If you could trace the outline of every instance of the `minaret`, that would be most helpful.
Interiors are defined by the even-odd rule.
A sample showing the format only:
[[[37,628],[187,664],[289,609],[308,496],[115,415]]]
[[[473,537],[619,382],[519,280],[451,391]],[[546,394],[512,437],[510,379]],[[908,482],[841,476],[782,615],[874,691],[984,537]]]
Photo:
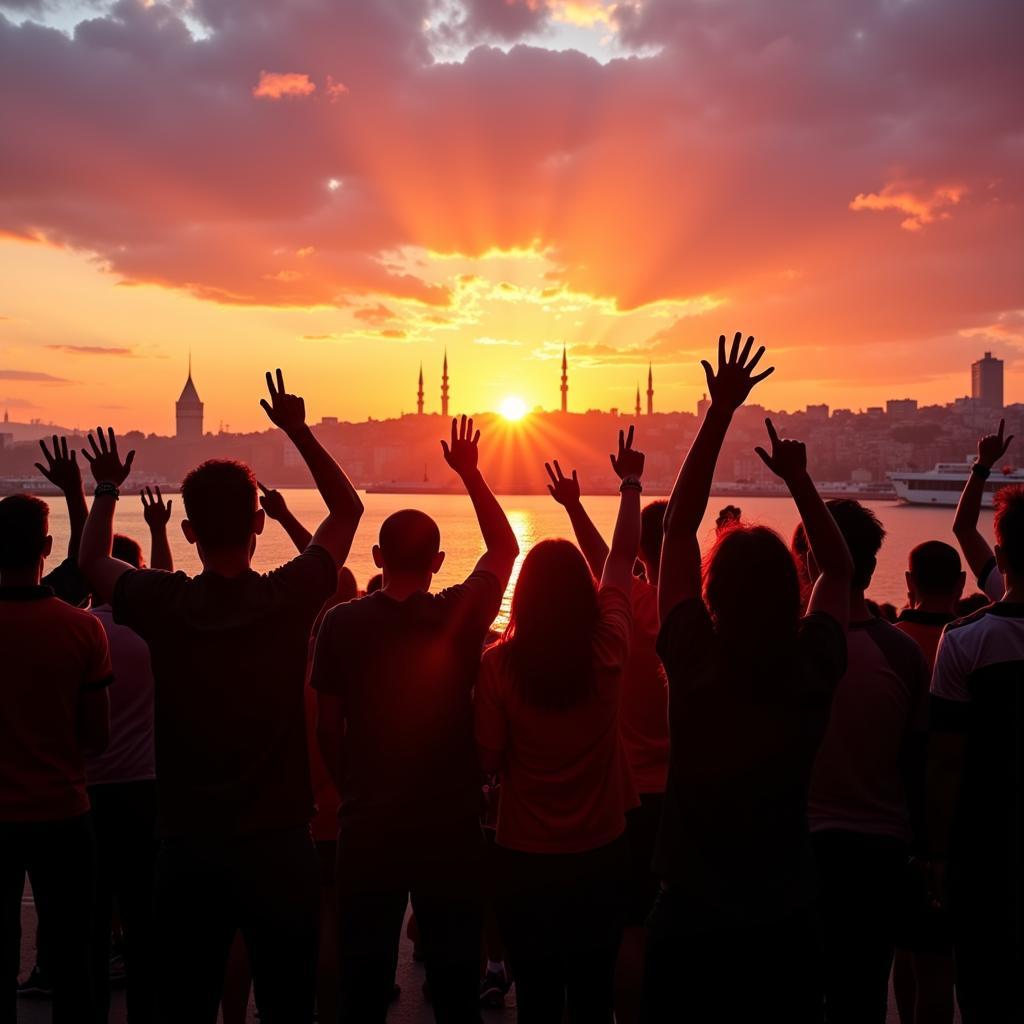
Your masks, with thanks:
[[[443,366],[441,394],[441,415],[446,418],[449,416],[449,381],[448,372],[447,353],[445,348]]]
[[[417,414],[421,416],[423,415],[424,407],[424,386],[422,362],[421,363],[419,373],[417,399]]]
[[[179,440],[196,441],[202,440],[203,434],[203,404],[199,397],[191,377],[191,354],[189,354],[188,375],[186,383],[176,404],[176,436]]]
[[[641,398],[639,384],[637,384],[636,395],[635,410],[635,414],[638,419],[641,414]]]
[[[653,415],[654,408],[653,405],[654,392],[653,385],[653,379],[652,366],[649,362],[648,384],[647,391],[647,415],[649,416]]]
[[[563,342],[562,370],[561,381],[561,412],[566,414],[567,410],[568,385],[566,345]]]

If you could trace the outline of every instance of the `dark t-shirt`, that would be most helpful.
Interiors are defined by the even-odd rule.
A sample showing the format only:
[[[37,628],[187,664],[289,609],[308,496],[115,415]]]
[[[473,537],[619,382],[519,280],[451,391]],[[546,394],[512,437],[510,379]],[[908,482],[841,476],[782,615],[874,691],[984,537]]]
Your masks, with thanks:
[[[653,865],[688,911],[683,926],[695,931],[759,924],[789,915],[813,901],[816,882],[806,813],[807,793],[815,755],[827,725],[833,690],[846,668],[845,632],[832,617],[820,613],[805,617],[790,648],[772,655],[736,651],[719,638],[701,599],[681,602],[670,614],[660,630],[658,648],[669,678],[671,753],[665,808]]]
[[[149,645],[155,683],[154,711],[160,828],[164,836],[205,834],[241,835],[308,822],[313,810],[308,766],[303,695],[308,638],[315,616],[336,585],[336,566],[328,551],[313,545],[289,563],[263,576],[251,570],[231,579],[207,571],[194,578],[158,570],[135,570],[120,577],[112,601],[114,620],[136,631]]]
[[[381,591],[334,608],[327,615],[318,635],[311,682],[315,690],[341,699],[346,721],[344,779],[341,792],[340,837],[348,852],[396,852],[394,847],[423,843],[476,818],[480,809],[479,773],[474,741],[472,693],[477,677],[485,635],[499,609],[503,590],[497,578],[488,572],[474,572],[465,583],[434,594],[417,593],[400,602]]]

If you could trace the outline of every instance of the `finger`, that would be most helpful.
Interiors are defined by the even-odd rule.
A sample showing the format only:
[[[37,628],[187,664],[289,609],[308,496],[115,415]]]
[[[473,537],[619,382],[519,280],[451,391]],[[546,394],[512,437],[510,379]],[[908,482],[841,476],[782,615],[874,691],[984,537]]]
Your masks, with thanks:
[[[157,502],[161,504],[163,503],[162,495],[160,487],[156,485],[155,491],[156,489],[156,494]]]
[[[757,383],[771,375],[774,371],[775,367],[769,367],[767,370],[751,378],[751,383],[752,385]]]
[[[53,459],[52,459],[44,441],[41,438],[38,442],[43,454],[46,459],[48,464],[52,464]]]
[[[618,432],[618,445],[619,453],[621,453],[625,446],[624,438],[624,434],[621,428]]]
[[[104,453],[108,452],[105,436],[102,427],[97,427],[97,438],[99,445],[99,450]]]
[[[747,366],[748,371],[752,372],[766,351],[764,346],[759,346],[752,359]]]
[[[771,419],[766,417],[765,423],[768,434],[774,448],[779,444],[779,437]]]
[[[124,462],[124,469],[126,474],[130,472],[131,468],[135,455],[135,450],[130,450]]]
[[[473,435],[474,430],[473,427],[473,418],[468,418],[466,425],[466,430],[465,437],[468,441]]]
[[[713,368],[709,362],[705,360],[701,360],[701,365],[704,370],[709,391],[714,380]]]
[[[88,441],[94,457],[98,457],[100,454],[100,450],[93,434],[89,432]],[[83,448],[83,454],[88,457],[88,455]]]
[[[453,418],[452,422],[451,439],[451,444],[453,448],[458,439],[458,422],[456,418]]]
[[[460,425],[459,440],[465,440],[466,438],[467,418],[465,414],[462,414],[460,421]]]
[[[718,365],[720,370],[724,366],[726,361],[725,346],[725,342],[726,342],[724,334],[719,336],[718,351]]]
[[[731,347],[729,359],[730,364],[736,364],[740,343],[742,339],[742,332],[736,332]]]
[[[260,404],[269,416],[273,418],[271,405],[267,401],[266,399],[261,399]],[[269,373],[268,376],[269,379]]]
[[[35,463],[34,465],[37,470],[48,480],[52,480],[51,476],[47,469],[43,467],[40,463]]]
[[[258,487],[262,490],[265,496],[268,492],[268,488],[261,482],[257,480]]]
[[[169,517],[170,515],[173,502],[173,499],[169,499],[166,504],[166,511]]]
[[[472,439],[472,445],[477,446],[480,438],[480,432],[481,431],[477,430],[474,435]]]
[[[141,502],[145,510],[148,506],[147,507],[145,492],[142,490],[139,491]]]
[[[83,448],[82,451],[83,456],[87,461],[90,465],[94,460],[94,456],[93,456]]]
[[[742,350],[739,361],[741,365],[745,364],[754,341],[754,336],[748,336],[747,340]]]
[[[558,479],[555,474],[550,463],[545,462],[545,468],[548,475],[553,485],[558,483]]]
[[[150,487],[148,485],[144,488],[145,495],[148,499],[149,505],[154,503],[153,493]]]
[[[558,460],[556,459],[554,462],[555,469],[557,473],[558,479],[559,481],[564,480],[564,474],[561,468]]]
[[[609,457],[611,465],[616,474],[618,473],[618,469],[616,457],[610,454]]]
[[[574,483],[578,485],[578,481],[577,472],[575,469],[572,472],[572,479]]]
[[[551,496],[557,500],[556,495],[555,488],[549,484],[547,488]]]
[[[52,439],[53,449],[53,455],[54,459],[59,458],[59,440],[57,435],[53,435]]]
[[[272,398],[276,396],[276,392],[272,375],[270,371],[266,371],[265,377],[268,390]]]
[[[763,463],[770,469],[772,468],[771,459],[764,449],[758,446],[754,448],[755,453],[759,456]]]
[[[112,427],[108,427],[109,441],[110,449],[111,453],[116,454],[117,452],[117,447],[115,433]]]
[[[629,427],[628,432],[626,443],[626,448],[631,449],[633,444],[634,436],[634,425],[631,424]]]
[[[447,443],[443,440],[441,440],[441,446],[443,450],[444,459],[448,460],[450,457],[450,449]]]
[[[1005,438],[1003,450],[1005,454],[1005,452],[1008,448],[1010,443],[1013,439],[1015,435],[1011,435]]]
[[[61,444],[62,456],[66,461],[69,457],[68,442],[66,437],[61,438]]]
[[[70,460],[73,465],[77,466],[76,453],[74,449],[71,449],[70,454]]]
[[[277,368],[276,372],[278,391],[281,395],[285,393],[285,387],[283,379],[283,375],[281,369]]]

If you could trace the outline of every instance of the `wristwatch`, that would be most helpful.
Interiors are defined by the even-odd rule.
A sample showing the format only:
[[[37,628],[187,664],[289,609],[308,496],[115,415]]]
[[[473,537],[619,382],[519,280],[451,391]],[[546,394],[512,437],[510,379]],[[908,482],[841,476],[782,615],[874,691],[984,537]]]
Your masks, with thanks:
[[[640,478],[634,475],[630,475],[622,479],[620,486],[620,493],[627,489],[634,489],[641,493],[643,489]]]
[[[98,484],[94,491],[94,497],[112,496],[116,502],[119,498],[119,487],[112,482],[106,481]]]

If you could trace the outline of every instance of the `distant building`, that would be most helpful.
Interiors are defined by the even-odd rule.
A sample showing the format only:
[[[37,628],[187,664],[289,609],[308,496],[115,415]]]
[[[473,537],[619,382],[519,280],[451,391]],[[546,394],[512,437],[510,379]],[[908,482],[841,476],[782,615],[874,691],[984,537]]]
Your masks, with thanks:
[[[565,343],[563,346],[562,364],[561,387],[561,413],[567,413],[568,393],[567,356]]]
[[[828,404],[810,404],[806,406],[805,413],[808,419],[817,422],[823,422],[828,420],[829,416],[829,408]]]
[[[447,355],[445,348],[443,363],[441,394],[441,415],[446,418],[449,416],[449,381]]]
[[[649,367],[647,393],[647,415],[649,416],[653,415],[654,409],[654,398],[653,377],[652,366],[649,362]]]
[[[1004,406],[1004,365],[1001,359],[993,358],[990,352],[985,352],[983,358],[971,364],[972,397],[988,408],[1002,410]]]
[[[915,415],[918,408],[918,404],[917,400],[906,398],[904,399],[891,399],[886,401],[886,412],[889,417],[907,417]]]
[[[417,415],[423,415],[424,409],[424,386],[422,362],[421,362],[419,371],[417,401]]]
[[[711,405],[710,399],[704,394],[697,404],[697,412],[698,422],[702,422],[704,419]]]
[[[201,441],[203,436],[203,414],[204,406],[199,397],[191,376],[191,361],[189,358],[189,368],[187,380],[175,407],[176,415],[176,436],[178,440],[189,441]]]

